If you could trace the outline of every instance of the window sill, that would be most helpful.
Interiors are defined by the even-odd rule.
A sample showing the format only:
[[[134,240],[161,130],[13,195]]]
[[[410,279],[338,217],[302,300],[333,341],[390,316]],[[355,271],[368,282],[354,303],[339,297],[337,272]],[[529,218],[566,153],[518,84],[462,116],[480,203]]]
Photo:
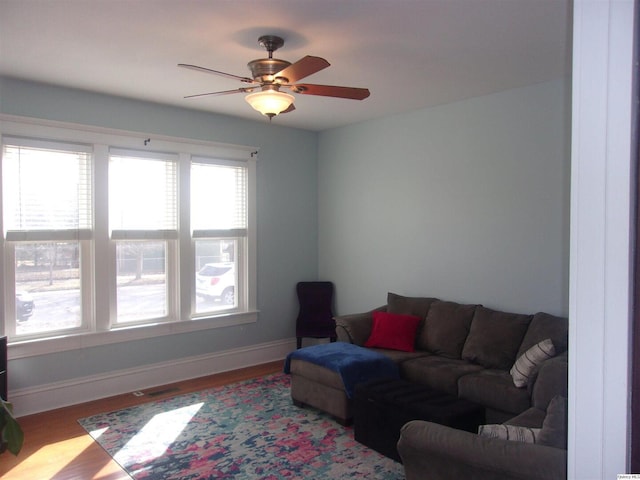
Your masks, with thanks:
[[[257,322],[258,311],[248,311],[191,320],[115,328],[109,331],[76,334],[42,339],[23,341],[15,341],[8,344],[8,355],[10,360],[85,348],[145,339],[175,334],[186,333]]]

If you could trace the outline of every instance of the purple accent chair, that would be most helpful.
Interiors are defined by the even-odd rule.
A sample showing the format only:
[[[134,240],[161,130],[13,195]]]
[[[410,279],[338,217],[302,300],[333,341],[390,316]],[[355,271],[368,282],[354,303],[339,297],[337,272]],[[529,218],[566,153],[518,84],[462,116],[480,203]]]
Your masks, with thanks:
[[[299,282],[296,287],[300,308],[296,323],[297,349],[301,348],[303,337],[312,338],[330,338],[330,342],[335,342],[337,338],[332,308],[334,287],[332,282],[318,281],[312,282]]]

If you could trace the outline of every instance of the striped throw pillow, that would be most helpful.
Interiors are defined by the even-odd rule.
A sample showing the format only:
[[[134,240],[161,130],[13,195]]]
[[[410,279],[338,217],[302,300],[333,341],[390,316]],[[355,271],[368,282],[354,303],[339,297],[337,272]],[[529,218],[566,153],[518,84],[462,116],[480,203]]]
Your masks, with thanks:
[[[490,438],[495,438],[526,443],[536,443],[536,439],[541,430],[540,428],[533,428],[504,424],[492,424],[488,425],[480,425],[478,428],[478,435]]]
[[[554,346],[550,338],[540,342],[529,349],[518,358],[510,371],[515,387],[526,387],[531,376],[542,363],[556,354]]]

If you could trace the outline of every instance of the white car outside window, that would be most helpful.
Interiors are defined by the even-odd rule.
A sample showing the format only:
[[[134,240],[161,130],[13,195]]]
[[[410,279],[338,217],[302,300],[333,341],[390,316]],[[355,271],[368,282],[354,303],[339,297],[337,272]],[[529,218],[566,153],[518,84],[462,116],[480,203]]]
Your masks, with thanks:
[[[234,304],[234,294],[236,277],[234,263],[209,263],[204,265],[196,275],[196,291],[197,295],[202,297],[221,301],[225,304],[230,305]]]

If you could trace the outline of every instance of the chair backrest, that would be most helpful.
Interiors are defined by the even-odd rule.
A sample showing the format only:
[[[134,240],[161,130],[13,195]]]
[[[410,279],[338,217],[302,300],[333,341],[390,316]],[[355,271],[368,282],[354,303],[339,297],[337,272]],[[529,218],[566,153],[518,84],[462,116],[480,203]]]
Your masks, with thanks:
[[[329,324],[333,323],[333,312],[332,308],[334,287],[332,282],[320,281],[312,282],[299,282],[296,287],[297,294],[300,308],[298,316],[298,324],[310,321],[314,323],[325,323]]]

